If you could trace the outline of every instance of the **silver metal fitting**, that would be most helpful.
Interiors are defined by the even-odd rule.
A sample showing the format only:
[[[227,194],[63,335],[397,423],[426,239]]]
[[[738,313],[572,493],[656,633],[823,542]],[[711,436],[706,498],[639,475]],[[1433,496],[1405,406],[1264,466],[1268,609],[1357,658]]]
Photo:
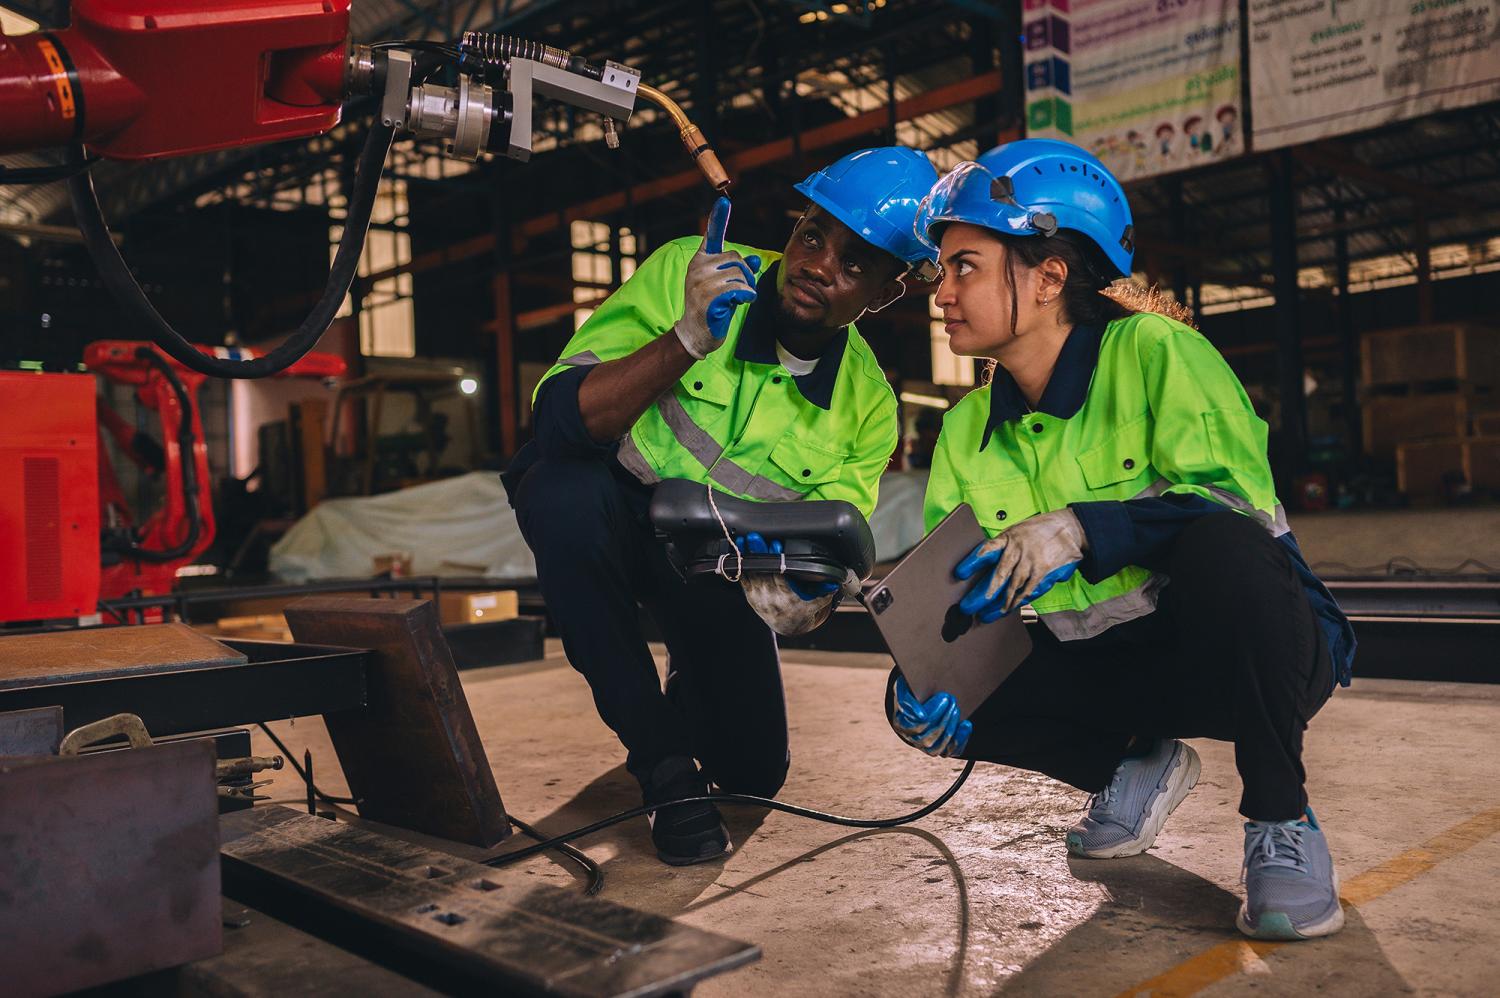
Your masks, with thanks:
[[[457,88],[425,84],[411,89],[406,112],[407,127],[419,138],[441,138],[446,140],[445,153],[454,158],[474,161],[485,148],[496,113],[493,89],[462,75]]]
[[[361,95],[369,93],[372,89],[375,69],[374,49],[364,45],[352,45],[349,50],[346,59],[344,89],[346,95]]]
[[[406,128],[407,110],[410,97],[413,62],[411,53],[396,49],[387,50],[387,65],[386,84],[381,106],[381,120],[383,125],[400,131]]]

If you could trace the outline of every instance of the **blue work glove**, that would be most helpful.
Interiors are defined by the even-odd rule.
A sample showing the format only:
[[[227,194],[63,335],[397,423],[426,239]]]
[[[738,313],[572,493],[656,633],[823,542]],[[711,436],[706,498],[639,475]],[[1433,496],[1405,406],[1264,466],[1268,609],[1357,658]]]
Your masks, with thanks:
[[[702,246],[689,263],[684,286],[684,312],[673,329],[689,354],[700,360],[722,345],[735,309],[756,299],[756,272],[762,263],[756,255],[745,257],[737,252],[724,250],[724,239],[730,215],[731,204],[728,198],[722,196],[715,203],[710,215]]]
[[[841,588],[837,583],[829,582],[802,581],[790,576],[785,576],[784,580],[790,590],[805,602],[810,602],[823,598],[836,592]],[[779,540],[767,541],[759,532],[751,532],[743,538],[736,538],[735,543],[744,554],[780,554],[784,549],[783,541]]]
[[[902,740],[932,756],[939,757],[950,757],[963,753],[972,732],[972,722],[961,718],[960,708],[951,694],[940,691],[923,703],[918,699],[902,676],[898,676],[895,685],[895,708],[891,723]]]
[[[958,604],[962,612],[974,615],[979,623],[989,623],[1040,597],[1056,585],[1072,577],[1082,560],[1087,538],[1077,517],[1069,508],[1034,516],[980,544],[954,568],[955,578],[967,580],[989,568]]]

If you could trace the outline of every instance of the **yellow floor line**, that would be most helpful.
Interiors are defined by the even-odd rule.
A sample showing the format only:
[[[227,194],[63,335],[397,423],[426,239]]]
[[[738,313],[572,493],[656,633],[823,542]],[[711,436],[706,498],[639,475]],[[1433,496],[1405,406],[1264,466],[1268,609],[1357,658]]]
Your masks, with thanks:
[[[1443,861],[1459,855],[1500,831],[1500,806],[1485,811],[1443,832],[1429,840],[1341,884],[1341,900],[1345,907],[1363,905],[1414,879]],[[1238,973],[1261,958],[1289,943],[1236,939],[1215,946],[1159,975],[1120,993],[1118,998],[1185,998]]]

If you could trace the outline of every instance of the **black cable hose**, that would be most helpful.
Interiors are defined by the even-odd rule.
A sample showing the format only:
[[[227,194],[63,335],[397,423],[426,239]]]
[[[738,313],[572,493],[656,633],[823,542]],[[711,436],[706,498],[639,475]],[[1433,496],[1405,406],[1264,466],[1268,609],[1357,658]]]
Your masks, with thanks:
[[[113,243],[89,172],[84,171],[68,179],[68,189],[79,228],[103,282],[128,318],[145,325],[153,342],[181,365],[210,376],[241,379],[267,377],[285,369],[311,351],[336,315],[355,277],[387,153],[394,137],[394,129],[377,123],[370,128],[359,160],[342,237],[322,297],[292,336],[265,356],[244,360],[232,360],[205,355],[173,328],[154,308]],[[73,148],[73,161],[82,162],[82,147]]]
[[[586,896],[596,896],[603,888],[606,877],[599,865],[585,854],[571,845],[562,842],[556,846],[559,852],[579,865],[589,877],[589,884],[585,891]],[[540,843],[546,841],[545,836],[528,824],[513,816],[508,816],[508,821],[524,834]]]
[[[630,809],[562,834],[548,838],[528,824],[509,814],[507,819],[525,835],[539,841],[534,845],[483,860],[484,866],[501,867],[552,849],[557,850],[584,869],[590,878],[586,895],[597,895],[604,886],[604,873],[597,863],[568,843],[574,839],[581,838],[635,817],[674,805],[703,802],[758,806],[829,824],[868,829],[888,829],[912,823],[938,810],[960,790],[974,769],[975,761],[969,760],[952,784],[938,797],[918,810],[899,817],[879,819],[851,818],[762,797],[723,793],[684,798]],[[358,804],[357,800],[329,795],[308,780],[306,771],[299,765],[287,747],[263,721],[256,724],[268,736],[319,800],[333,805]]]
[[[483,861],[485,865],[496,867],[507,865],[638,816],[671,806],[689,803],[709,803],[759,806],[826,823],[850,827],[879,829],[896,827],[914,822],[936,811],[957,793],[972,772],[976,762],[969,760],[956,779],[942,795],[916,811],[899,817],[882,819],[860,819],[836,815],[767,798],[748,795],[719,793],[692,797],[629,809],[574,830],[547,839],[535,845],[505,853]]]
[[[263,722],[257,722],[257,726],[269,738],[305,784],[310,784],[314,797],[329,805],[358,805],[358,801],[352,798],[339,797],[326,793],[308,778],[308,774],[282,740]],[[604,886],[605,876],[599,865],[585,854],[571,845],[560,843],[554,847],[562,854],[582,868],[590,880],[585,892],[589,896],[597,895]],[[544,835],[527,823],[511,815],[507,815],[508,821],[525,835],[539,842],[546,841]]]
[[[183,557],[191,551],[201,535],[202,517],[198,502],[196,468],[192,457],[195,440],[193,433],[191,400],[184,386],[169,363],[153,350],[142,346],[137,352],[138,357],[147,361],[161,373],[177,398],[181,414],[179,425],[178,442],[181,458],[181,481],[184,503],[188,516],[188,534],[184,540],[170,548],[159,550],[145,548],[136,543],[126,545],[120,553],[138,561],[154,563],[163,563]]]
[[[263,722],[257,722],[257,726],[261,729],[283,755],[286,761],[306,784],[311,784],[313,793],[319,800],[332,805],[355,805],[359,802],[352,798],[335,797],[324,792],[309,780],[307,773],[281,739]]]

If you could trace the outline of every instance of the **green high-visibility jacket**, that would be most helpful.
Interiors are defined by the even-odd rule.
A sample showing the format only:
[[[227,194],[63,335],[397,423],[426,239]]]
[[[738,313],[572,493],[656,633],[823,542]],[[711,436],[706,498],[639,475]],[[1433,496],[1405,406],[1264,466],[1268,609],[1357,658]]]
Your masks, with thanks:
[[[1276,537],[1288,531],[1285,515],[1277,500],[1267,454],[1267,424],[1257,416],[1241,384],[1217,350],[1196,330],[1158,314],[1138,314],[1110,322],[1103,333],[1097,364],[1082,407],[1067,419],[1035,411],[997,424],[984,439],[991,408],[990,385],[971,392],[946,414],[933,459],[923,515],[928,531],[959,505],[967,502],[990,537],[1039,513],[1062,509],[1072,503],[1194,493],[1256,518]],[[1140,566],[1130,566],[1094,584],[1077,573],[1033,603],[1041,619],[1060,640],[1084,639],[1153,611],[1163,578]]]
[[[730,324],[724,345],[691,367],[677,384],[646,410],[621,441],[616,458],[636,477],[648,485],[669,477],[704,482],[743,498],[765,501],[836,499],[850,501],[868,518],[876,503],[879,479],[899,440],[895,396],[873,353],[852,324],[836,337],[809,378],[828,379],[827,364],[837,369],[826,408],[806,399],[788,371],[764,345],[755,360],[740,357],[740,335],[751,307],[774,307],[773,300],[739,308]],[[668,334],[684,311],[684,275],[702,239],[690,237],[668,242],[650,255],[627,281],[595,310],[564,348],[561,358],[538,384],[571,367],[594,365],[629,355],[657,337]],[[727,243],[725,248],[761,256],[760,279],[779,258],[780,254]],[[775,295],[769,284],[762,295]]]

